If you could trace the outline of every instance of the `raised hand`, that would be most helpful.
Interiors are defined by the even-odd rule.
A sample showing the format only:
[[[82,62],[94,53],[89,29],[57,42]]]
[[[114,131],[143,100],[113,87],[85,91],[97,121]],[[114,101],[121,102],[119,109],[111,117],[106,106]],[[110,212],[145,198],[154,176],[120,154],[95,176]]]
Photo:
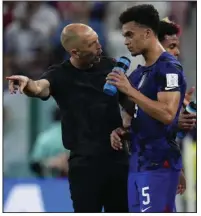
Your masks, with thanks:
[[[195,91],[195,87],[191,87],[186,93],[185,95],[184,102],[183,102],[185,106],[186,106],[191,102],[194,91]]]
[[[114,71],[110,73],[109,73],[107,77],[106,76],[107,83],[109,83],[117,87],[119,90],[120,91],[126,94],[130,93],[129,92],[132,88],[132,87],[128,79],[124,73],[122,72]]]
[[[6,78],[9,82],[9,90],[11,94],[16,94],[17,90],[18,91],[22,94],[24,89],[27,85],[29,81],[29,78],[25,76],[17,75],[12,75],[14,76],[6,77]]]
[[[188,131],[192,130],[195,127],[196,123],[196,114],[187,114],[181,113],[179,117],[178,124],[179,129],[185,130]]]

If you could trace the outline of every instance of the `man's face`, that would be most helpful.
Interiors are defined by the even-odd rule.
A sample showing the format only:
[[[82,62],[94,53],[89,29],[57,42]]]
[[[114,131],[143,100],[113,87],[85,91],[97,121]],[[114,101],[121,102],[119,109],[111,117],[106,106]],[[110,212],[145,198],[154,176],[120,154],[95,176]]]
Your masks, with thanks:
[[[180,54],[179,45],[179,39],[177,35],[170,35],[172,36],[166,35],[164,40],[161,43],[165,50],[177,58],[178,58],[179,54]]]
[[[91,63],[95,63],[100,61],[100,59],[102,51],[101,46],[98,39],[98,35],[93,31],[90,32],[85,34],[84,33],[81,37],[81,41],[80,42],[81,46],[79,46],[78,50],[77,48],[78,52],[79,59],[83,61],[84,62]]]
[[[130,52],[132,56],[136,56],[142,54],[147,48],[148,41],[149,37],[149,30],[146,28],[142,27],[134,22],[133,21],[127,23],[122,26],[122,33],[125,39],[125,44]]]

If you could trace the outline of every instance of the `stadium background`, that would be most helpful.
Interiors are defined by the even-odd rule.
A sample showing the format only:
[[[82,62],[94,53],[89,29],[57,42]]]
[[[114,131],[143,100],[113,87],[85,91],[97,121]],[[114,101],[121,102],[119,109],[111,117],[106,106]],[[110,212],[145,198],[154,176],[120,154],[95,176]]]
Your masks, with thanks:
[[[69,152],[62,148],[59,122],[54,122],[52,113],[56,110],[56,103],[51,99],[46,102],[28,98],[23,95],[9,95],[7,87],[7,83],[4,78],[3,83],[3,106],[4,112],[3,129],[3,151],[4,199],[4,211],[11,212],[36,212],[40,211],[53,212],[59,212],[72,211],[72,207],[68,187],[67,181],[58,179],[58,169],[64,171],[67,166],[66,162]],[[140,4],[140,2],[58,2],[54,1],[48,2],[19,2],[3,2],[3,77],[15,74],[24,74],[36,80],[44,70],[51,64],[59,62],[68,57],[67,56],[60,44],[60,34],[62,27],[72,22],[82,22],[88,24],[97,31],[99,38],[104,50],[104,54],[115,58],[122,56],[130,56],[123,43],[123,39],[118,21],[119,14],[128,7],[133,5]],[[196,2],[149,2],[157,8],[160,14],[161,19],[167,16],[181,25],[182,30],[181,43],[181,54],[180,59],[184,68],[189,88],[196,85]],[[182,196],[177,196],[177,210],[183,212],[192,212],[196,211],[196,133],[195,131],[184,140],[183,145],[184,162],[187,181],[187,192]],[[34,162],[39,162],[44,164],[42,177],[39,178],[30,166]],[[143,63],[141,56],[132,59],[132,64],[130,72],[139,64]],[[66,164],[63,168],[61,163]]]

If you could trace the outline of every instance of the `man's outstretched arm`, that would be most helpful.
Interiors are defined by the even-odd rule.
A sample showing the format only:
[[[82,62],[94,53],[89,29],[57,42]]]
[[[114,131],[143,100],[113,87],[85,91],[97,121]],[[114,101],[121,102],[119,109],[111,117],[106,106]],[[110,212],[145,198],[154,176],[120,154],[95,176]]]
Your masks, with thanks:
[[[50,94],[50,84],[48,80],[44,79],[38,80],[36,81],[32,80],[25,76],[15,75],[14,76],[6,77],[6,78],[9,82],[9,90],[11,94],[15,94],[18,90],[22,95],[23,93],[30,97],[35,97],[44,98],[49,96]]]

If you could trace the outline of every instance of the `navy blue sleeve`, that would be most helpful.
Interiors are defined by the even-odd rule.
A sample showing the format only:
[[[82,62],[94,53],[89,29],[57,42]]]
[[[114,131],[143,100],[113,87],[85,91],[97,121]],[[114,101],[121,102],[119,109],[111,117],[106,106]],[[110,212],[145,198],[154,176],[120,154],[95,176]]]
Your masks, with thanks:
[[[183,83],[183,78],[184,78],[183,74],[183,70],[181,66],[178,64],[170,62],[163,62],[159,65],[159,69],[157,73],[157,90],[158,92],[171,91],[181,91],[181,87]]]
[[[134,71],[129,75],[127,77],[129,81],[129,82],[133,82],[132,81],[134,74],[135,71]]]
[[[134,88],[137,88],[137,85],[139,81],[140,77],[140,69],[141,65],[138,65],[137,69],[134,70],[128,77],[128,79],[131,84]]]

